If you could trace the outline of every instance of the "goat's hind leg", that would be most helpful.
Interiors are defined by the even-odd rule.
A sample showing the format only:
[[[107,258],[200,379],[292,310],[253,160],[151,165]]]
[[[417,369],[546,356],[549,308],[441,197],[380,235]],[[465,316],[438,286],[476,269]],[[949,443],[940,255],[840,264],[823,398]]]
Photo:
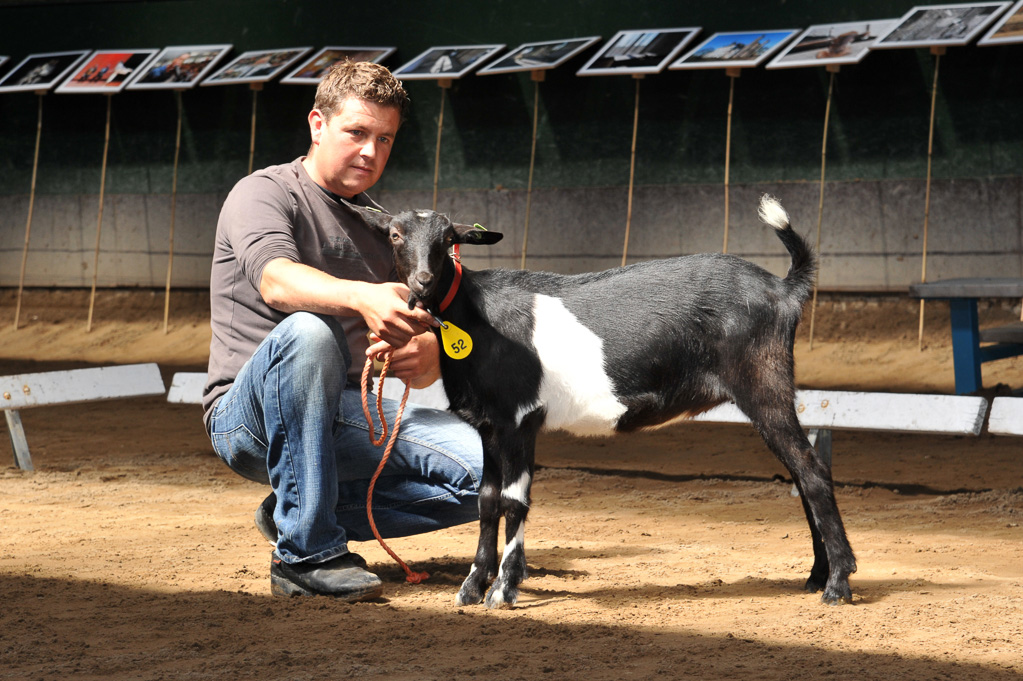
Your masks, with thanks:
[[[822,601],[829,604],[851,601],[851,591],[848,580],[849,575],[856,571],[856,563],[836,502],[830,468],[810,443],[798,422],[794,408],[784,408],[782,404],[792,405],[793,400],[784,398],[763,409],[751,403],[739,405],[751,419],[771,450],[789,471],[799,492],[813,541],[814,564],[805,588],[812,593],[823,589]]]
[[[501,513],[501,477],[499,464],[489,457],[485,459],[479,498],[480,522],[480,532],[477,550],[470,572],[461,586],[456,598],[457,605],[475,605],[483,602],[488,585],[497,576],[497,538]]]

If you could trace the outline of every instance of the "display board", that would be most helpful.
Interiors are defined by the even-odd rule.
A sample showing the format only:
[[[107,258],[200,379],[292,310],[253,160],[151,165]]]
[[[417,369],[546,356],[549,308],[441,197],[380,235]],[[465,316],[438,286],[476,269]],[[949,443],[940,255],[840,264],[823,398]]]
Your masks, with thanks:
[[[503,43],[488,45],[469,45],[432,47],[418,55],[412,60],[392,72],[399,78],[409,80],[460,79],[479,67],[505,47]]]
[[[968,44],[987,27],[1009,6],[1010,2],[992,2],[918,6],[911,9],[872,45],[872,49],[946,46],[960,46]]]
[[[133,77],[137,77],[140,71],[159,50],[147,49],[129,50],[101,50],[94,52],[75,70],[72,75],[57,86],[55,93],[99,93],[112,94],[122,91]]]
[[[194,87],[213,69],[232,48],[231,44],[219,44],[215,45],[198,45],[166,47],[147,65],[140,75],[128,84],[127,89],[185,89]]]
[[[380,63],[396,51],[396,47],[355,47],[329,46],[323,48],[315,53],[290,73],[282,78],[281,82],[285,84],[317,85],[330,68],[334,65],[346,59],[358,62],[363,61],[375,63]]]
[[[670,65],[669,69],[735,68],[751,68],[760,65],[797,33],[797,29],[742,32],[717,32]]]
[[[556,68],[598,41],[600,36],[525,43],[514,49],[506,56],[481,69],[479,75],[527,71],[546,70]]]
[[[683,27],[685,28],[649,29],[620,31],[607,42],[577,73],[581,76],[612,75],[639,75],[660,73],[674,57],[678,55],[701,31],[701,27]]]
[[[50,89],[60,82],[90,53],[87,49],[78,51],[54,52],[28,55],[0,81],[0,92],[29,91],[42,91]]]
[[[766,65],[768,69],[808,66],[842,65],[859,63],[869,52],[870,48],[879,36],[887,32],[895,23],[895,19],[864,21],[814,25],[808,28],[787,46]]]
[[[312,47],[300,47],[269,50],[248,51],[243,53],[201,83],[202,86],[245,83],[262,83],[270,81],[311,51]]]

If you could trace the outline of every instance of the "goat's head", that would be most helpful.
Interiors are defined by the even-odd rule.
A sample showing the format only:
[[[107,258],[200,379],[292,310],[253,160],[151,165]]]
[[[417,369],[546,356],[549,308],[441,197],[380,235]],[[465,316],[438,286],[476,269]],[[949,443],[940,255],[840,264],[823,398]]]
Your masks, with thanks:
[[[450,247],[456,244],[476,244],[487,245],[499,242],[504,235],[469,225],[454,223],[446,215],[428,210],[405,211],[393,216],[379,211],[353,206],[367,224],[387,235],[394,251],[396,268],[400,279],[411,291],[409,302],[410,310],[418,300],[428,307],[445,292],[438,293],[438,287]]]

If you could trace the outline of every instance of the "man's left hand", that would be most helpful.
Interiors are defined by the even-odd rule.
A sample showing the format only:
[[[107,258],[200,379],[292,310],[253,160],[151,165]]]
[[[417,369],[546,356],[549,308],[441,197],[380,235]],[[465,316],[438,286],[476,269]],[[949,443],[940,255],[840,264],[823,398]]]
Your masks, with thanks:
[[[413,387],[419,389],[427,387],[440,378],[439,345],[436,335],[430,332],[424,332],[415,336],[405,345],[396,349],[386,342],[381,340],[374,334],[370,334],[371,346],[367,349],[366,356],[381,359],[388,353],[392,353],[389,375],[399,378]]]

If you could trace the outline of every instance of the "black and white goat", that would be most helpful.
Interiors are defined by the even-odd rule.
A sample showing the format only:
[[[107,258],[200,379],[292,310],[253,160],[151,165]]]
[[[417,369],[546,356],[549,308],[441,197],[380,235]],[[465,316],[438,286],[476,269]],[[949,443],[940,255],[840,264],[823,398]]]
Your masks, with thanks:
[[[441,355],[442,375],[451,410],[476,428],[483,439],[485,463],[480,500],[480,538],[472,569],[458,592],[457,603],[505,607],[516,603],[519,583],[525,578],[524,527],[529,508],[536,436],[542,427],[589,435],[635,430],[698,414],[730,399],[749,417],[769,447],[790,472],[798,488],[813,540],[814,562],[805,588],[812,593],[823,589],[822,601],[833,604],[852,599],[847,577],[857,568],[835,500],[830,468],[818,455],[800,427],[794,407],[793,343],[802,308],[811,291],[816,262],[812,249],[789,225],[788,216],[775,199],[763,197],[759,216],[774,228],[792,258],[788,276],[782,279],[736,256],[703,254],[639,263],[603,272],[569,276],[529,271],[465,270],[446,253],[453,244],[493,244],[503,235],[452,222],[444,215],[429,211],[407,211],[394,216],[358,209],[368,224],[390,235],[399,276],[411,290],[410,307],[417,302],[472,338],[472,351]],[[497,547],[498,525],[503,514],[506,525],[506,544],[499,567]]]

